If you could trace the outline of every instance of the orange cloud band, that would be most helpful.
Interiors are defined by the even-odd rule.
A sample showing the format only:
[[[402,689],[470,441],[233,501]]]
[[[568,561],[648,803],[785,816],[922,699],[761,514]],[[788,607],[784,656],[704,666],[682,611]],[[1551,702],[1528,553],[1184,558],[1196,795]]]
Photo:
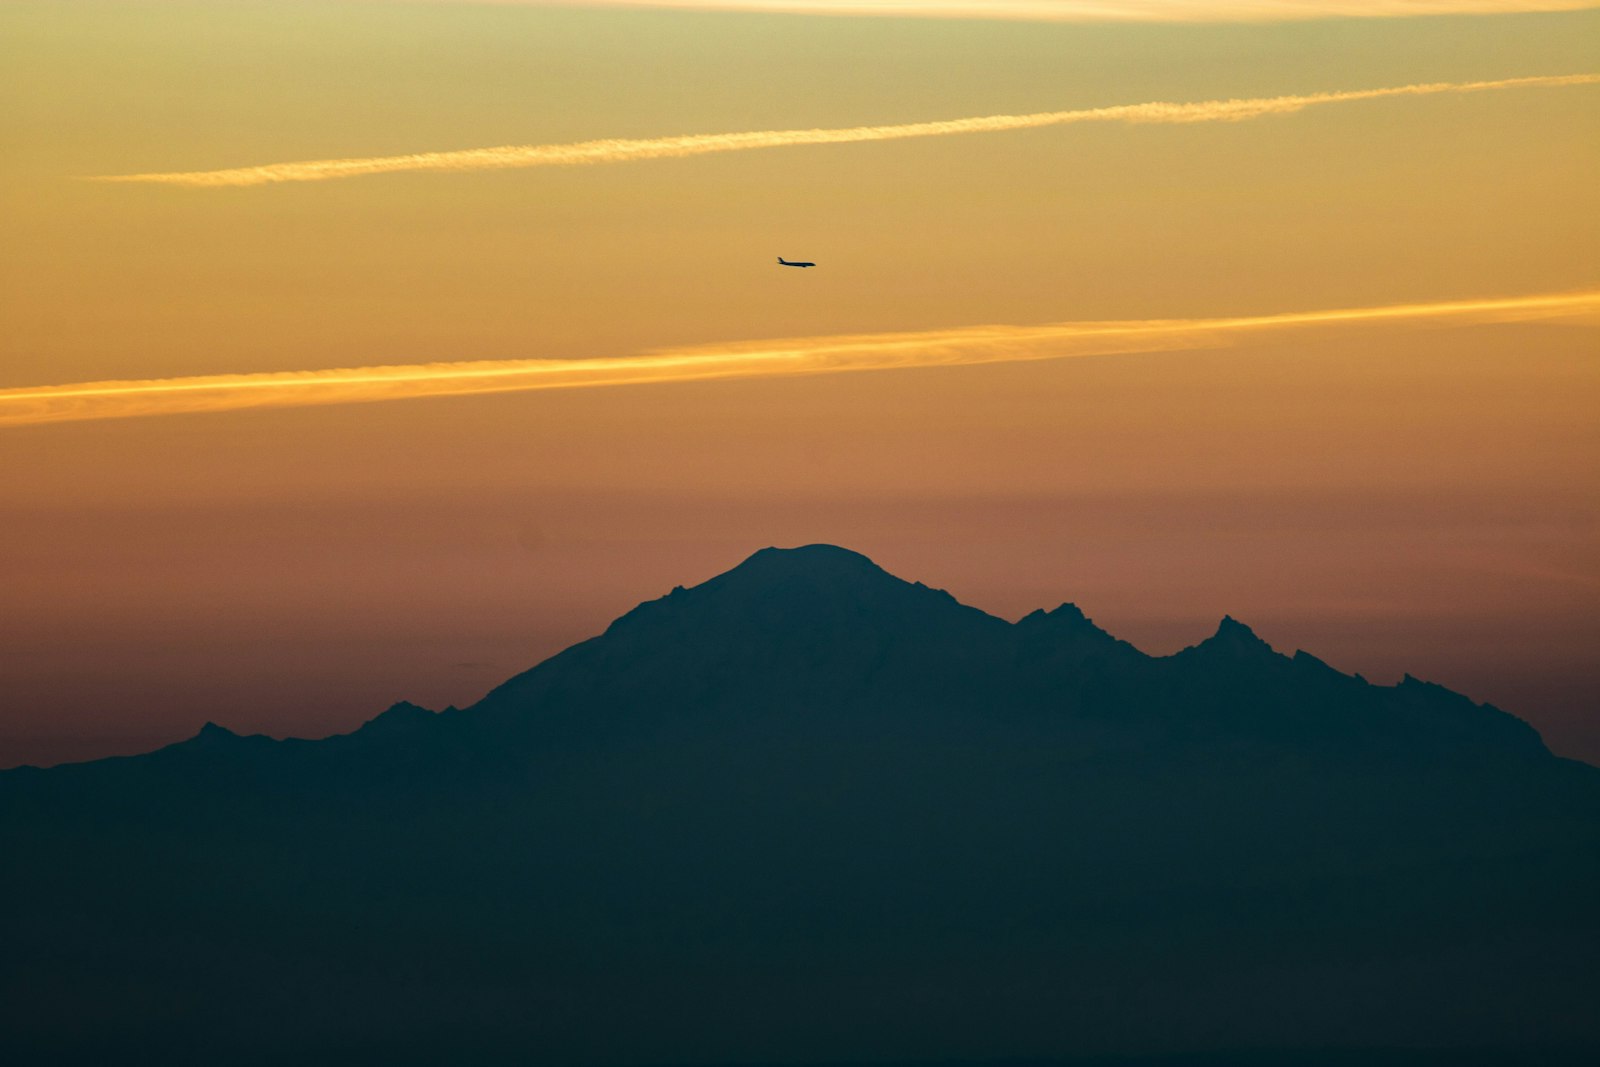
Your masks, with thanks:
[[[1235,318],[1073,322],[1028,326],[993,325],[930,331],[790,339],[686,348],[616,358],[458,362],[68,384],[0,390],[0,426],[258,408],[354,403],[425,397],[735,378],[749,378],[1041,360],[1227,346],[1287,330],[1376,323],[1503,322],[1542,318],[1588,318],[1600,314],[1600,290],[1584,292],[1306,312]]]
[[[699,11],[730,11],[852,16],[961,18],[1042,21],[1140,21],[1163,22],[1258,21],[1298,20],[1335,17],[1395,17],[1513,13],[1576,10],[1597,6],[1594,0],[489,0],[496,3],[629,8],[663,8]]]
[[[1015,115],[995,115],[905,124],[822,129],[756,131],[640,139],[610,139],[561,144],[516,145],[394,156],[289,162],[220,170],[98,176],[93,181],[160,184],[205,188],[251,186],[289,182],[307,182],[416,171],[455,172],[498,169],[605,164],[782,147],[855,143],[1005,131],[1090,122],[1181,124],[1241,121],[1296,112],[1317,106],[1379,99],[1543,87],[1548,88],[1600,84],[1600,74],[1573,74],[1468,82],[1434,83],[1349,91],[1183,103],[1159,102]]]

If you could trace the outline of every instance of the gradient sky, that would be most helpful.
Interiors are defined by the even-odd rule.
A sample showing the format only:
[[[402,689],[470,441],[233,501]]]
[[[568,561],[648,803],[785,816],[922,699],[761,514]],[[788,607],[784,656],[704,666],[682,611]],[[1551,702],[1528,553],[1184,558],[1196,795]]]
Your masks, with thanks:
[[[527,145],[843,127],[1600,73],[1600,12],[1292,19],[1195,3],[1220,21],[858,18],[581,4],[21,2],[0,12],[0,766],[135,751],[188,735],[209,718],[241,730],[314,736],[351,728],[395,700],[462,704],[644,599],[714,575],[765,544],[840,543],[1007,618],[1071,599],[1111,631],[1157,653],[1198,641],[1228,612],[1274,642],[1388,683],[1407,670],[1523,715],[1562,753],[1600,760],[1600,328],[1594,313],[1349,321],[1050,361],[1072,345],[1037,339],[1027,361],[920,366],[914,345],[874,372],[685,382],[5,425],[5,392],[75,383],[493,360],[634,358],[669,349],[768,351],[772,340],[958,331],[1114,320],[1199,320],[1592,292],[1600,288],[1600,86],[1525,87],[1352,101],[1238,121],[1177,124],[1102,122],[891,141],[786,147],[585,167],[377,174],[345,180],[210,189],[81,179]],[[814,271],[779,270],[776,255],[818,260]]]

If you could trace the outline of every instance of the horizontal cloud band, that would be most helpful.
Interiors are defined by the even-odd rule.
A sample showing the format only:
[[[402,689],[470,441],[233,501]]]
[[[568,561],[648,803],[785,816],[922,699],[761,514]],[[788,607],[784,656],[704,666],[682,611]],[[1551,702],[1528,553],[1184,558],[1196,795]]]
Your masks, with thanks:
[[[907,124],[686,135],[645,139],[610,139],[561,144],[515,145],[395,156],[289,162],[222,170],[99,176],[96,181],[150,183],[195,187],[229,187],[328,180],[397,172],[460,171],[616,163],[778,147],[856,143],[1015,130],[1090,122],[1154,123],[1175,124],[1242,121],[1270,115],[1294,113],[1315,106],[1397,97],[1465,93],[1536,87],[1558,87],[1600,84],[1600,74],[1576,74],[1468,82],[1431,83],[1374,89],[1184,103],[1159,102],[1015,115],[993,115]]]
[[[699,11],[728,11],[853,16],[916,17],[1045,21],[1142,21],[1165,22],[1270,21],[1344,17],[1391,17],[1490,14],[1575,10],[1597,6],[1593,0],[494,0],[499,3],[626,8],[662,8]]]
[[[71,384],[0,390],[0,426],[267,407],[309,406],[439,396],[735,378],[750,378],[1042,360],[1227,346],[1284,330],[1383,322],[1494,322],[1600,315],[1600,290],[1585,292],[1293,313],[1235,318],[1073,322],[1028,326],[995,325],[919,332],[836,336],[705,346],[614,358],[460,362]]]

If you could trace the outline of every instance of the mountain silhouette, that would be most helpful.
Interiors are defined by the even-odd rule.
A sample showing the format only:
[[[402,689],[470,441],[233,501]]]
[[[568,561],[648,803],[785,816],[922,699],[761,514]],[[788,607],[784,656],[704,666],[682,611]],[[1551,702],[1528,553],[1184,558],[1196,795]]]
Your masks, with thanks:
[[[1378,687],[1301,652],[1285,657],[1231,617],[1209,638],[1172,656],[1152,657],[1103,631],[1069,603],[1007,623],[832,545],[762,550],[720,577],[639,605],[597,635],[512,678],[466,710],[397,704],[351,733],[314,741],[242,736],[209,722],[191,739],[142,756],[0,774],[0,1022],[12,1062],[669,1064],[1086,1061],[1099,1057],[1165,1057],[1158,1062],[1577,1062],[1599,1050],[1596,893],[1600,888],[1600,770],[1551,755],[1533,729],[1511,715],[1415,678]]]

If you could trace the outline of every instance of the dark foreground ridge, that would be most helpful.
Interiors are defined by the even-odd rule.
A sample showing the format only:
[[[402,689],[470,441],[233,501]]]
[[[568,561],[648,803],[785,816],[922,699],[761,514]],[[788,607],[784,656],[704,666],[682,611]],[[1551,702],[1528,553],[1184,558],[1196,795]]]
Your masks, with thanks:
[[[1377,687],[1304,653],[1282,656],[1235,619],[1176,656],[1150,657],[1099,629],[1071,604],[1009,624],[832,546],[763,550],[722,576],[647,603],[462,710],[396,705],[351,735],[279,742],[207,724],[193,739],[144,756],[0,774],[0,1034],[14,1063],[752,1064],[937,1062],[1573,1063],[1599,1049],[1600,770],[1553,756],[1521,720],[1424,681]]]

